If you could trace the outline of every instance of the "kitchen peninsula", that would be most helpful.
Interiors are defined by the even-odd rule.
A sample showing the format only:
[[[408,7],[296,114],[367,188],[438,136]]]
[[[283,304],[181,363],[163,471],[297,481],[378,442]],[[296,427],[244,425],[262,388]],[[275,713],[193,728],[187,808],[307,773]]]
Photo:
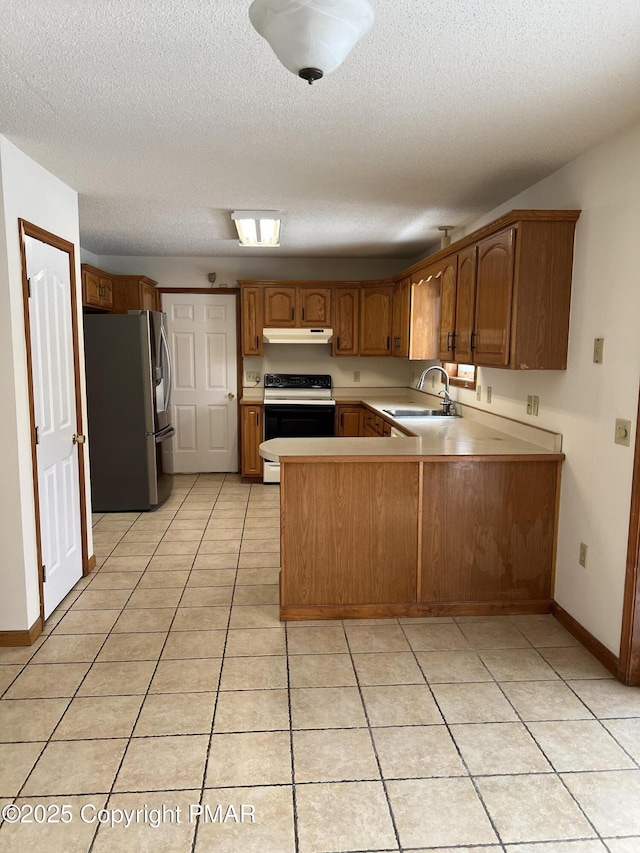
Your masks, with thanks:
[[[260,456],[282,464],[280,613],[282,620],[408,616],[473,615],[548,612],[552,601],[560,469],[564,455],[558,451],[559,437],[549,432],[550,441],[538,444],[493,428],[473,418],[400,418],[396,424],[413,436],[390,438],[273,439],[260,445]],[[381,400],[368,400],[367,406],[389,418]]]

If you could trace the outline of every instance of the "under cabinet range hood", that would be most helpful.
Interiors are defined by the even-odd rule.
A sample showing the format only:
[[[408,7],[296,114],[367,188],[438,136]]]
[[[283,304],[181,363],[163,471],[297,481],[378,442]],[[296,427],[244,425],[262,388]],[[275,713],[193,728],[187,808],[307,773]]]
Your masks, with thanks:
[[[263,338],[265,342],[270,343],[307,344],[320,344],[331,343],[333,336],[333,329],[323,328],[311,329],[313,328],[263,328]]]

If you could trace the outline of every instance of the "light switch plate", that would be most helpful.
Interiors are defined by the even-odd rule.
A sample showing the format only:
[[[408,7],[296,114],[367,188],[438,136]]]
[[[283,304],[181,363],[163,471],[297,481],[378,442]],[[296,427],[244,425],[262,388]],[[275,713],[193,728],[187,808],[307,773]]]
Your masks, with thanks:
[[[594,338],[593,363],[602,364],[603,362],[603,356],[604,338]]]
[[[360,371],[353,371],[353,381],[356,382],[360,382]]]
[[[527,400],[527,404],[526,411],[528,415],[532,415],[533,413],[533,397],[532,395],[528,395]]]
[[[539,412],[539,397],[537,396],[533,396],[532,401],[532,412],[533,416],[538,416]]]
[[[476,389],[476,399],[481,402],[482,396],[482,388],[479,384]]]
[[[615,443],[626,446],[630,446],[631,426],[631,421],[623,419],[616,419],[615,436]]]
[[[492,388],[491,386],[487,386],[486,393],[486,399],[487,403],[491,403],[492,401]]]

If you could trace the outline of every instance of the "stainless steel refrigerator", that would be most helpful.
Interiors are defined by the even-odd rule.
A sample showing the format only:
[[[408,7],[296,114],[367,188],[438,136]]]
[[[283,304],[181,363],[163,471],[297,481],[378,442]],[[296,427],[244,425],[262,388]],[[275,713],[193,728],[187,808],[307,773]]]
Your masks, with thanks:
[[[84,314],[84,327],[88,421],[88,437],[91,475],[92,509],[101,512],[147,510],[156,508],[171,494],[172,476],[164,470],[162,448],[175,432],[171,422],[171,364],[166,331],[166,316],[160,312],[134,311],[127,314]]]

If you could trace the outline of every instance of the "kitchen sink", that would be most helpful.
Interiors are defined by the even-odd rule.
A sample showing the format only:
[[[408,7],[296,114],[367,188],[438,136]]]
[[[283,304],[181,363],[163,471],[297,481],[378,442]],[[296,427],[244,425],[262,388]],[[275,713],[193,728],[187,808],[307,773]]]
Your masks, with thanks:
[[[385,413],[390,415],[395,418],[429,417],[458,417],[458,415],[452,414],[447,415],[440,409],[417,409],[382,409]]]

